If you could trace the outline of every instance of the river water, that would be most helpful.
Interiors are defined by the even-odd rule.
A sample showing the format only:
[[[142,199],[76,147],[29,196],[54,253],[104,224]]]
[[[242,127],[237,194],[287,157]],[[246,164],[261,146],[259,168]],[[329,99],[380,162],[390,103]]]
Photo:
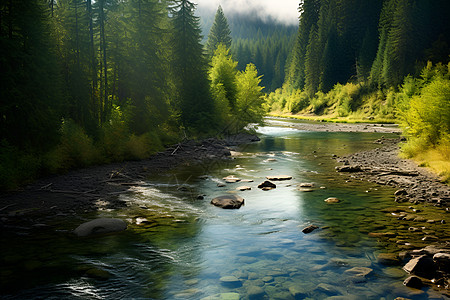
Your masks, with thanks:
[[[398,229],[398,225],[382,209],[395,206],[392,189],[355,179],[335,172],[334,167],[338,164],[334,157],[380,146],[372,142],[382,136],[378,133],[344,133],[299,131],[291,127],[293,121],[273,121],[257,130],[262,141],[238,147],[231,160],[206,162],[199,165],[184,166],[163,174],[156,174],[120,197],[128,203],[127,208],[116,211],[101,210],[94,215],[60,224],[58,230],[10,240],[2,249],[2,296],[6,299],[126,299],[318,299],[394,299],[401,296],[413,299],[426,299],[432,294],[403,287],[402,282],[406,275],[399,266],[382,265],[376,261],[380,253],[398,252],[395,242],[384,242],[368,236],[369,232],[387,232]],[[91,238],[75,238],[69,231],[85,220],[97,217],[116,217],[127,219],[130,225],[126,232]],[[245,205],[237,210],[224,210],[210,205],[211,198],[228,193],[236,193],[245,199]],[[277,188],[270,191],[263,191],[257,188],[267,175],[291,175],[293,180],[276,182]],[[238,182],[219,187],[222,178],[231,175],[253,182]],[[312,224],[320,228],[308,234],[302,233],[302,229]],[[336,197],[342,200],[337,204],[327,204],[324,199]],[[299,183],[314,183],[314,188],[299,188]],[[247,191],[236,191],[242,184],[252,188]],[[362,272],[370,273],[365,276],[354,276]]]

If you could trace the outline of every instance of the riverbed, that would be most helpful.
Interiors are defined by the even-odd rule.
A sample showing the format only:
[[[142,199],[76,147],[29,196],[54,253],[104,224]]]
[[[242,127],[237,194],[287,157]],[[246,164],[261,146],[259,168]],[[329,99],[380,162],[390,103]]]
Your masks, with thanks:
[[[374,237],[374,233],[387,233],[399,230],[399,225],[389,212],[389,208],[410,205],[394,203],[394,188],[363,181],[335,171],[337,157],[380,147],[374,140],[398,136],[388,132],[314,132],[300,129],[295,121],[277,120],[257,129],[261,141],[234,148],[231,159],[206,161],[183,165],[171,170],[156,173],[132,184],[127,192],[118,194],[116,200],[127,205],[111,208],[100,200],[97,211],[80,216],[49,219],[48,226],[37,226],[31,234],[25,229],[2,237],[2,259],[1,280],[2,298],[91,299],[143,298],[148,299],[328,299],[394,299],[398,297],[421,299],[441,296],[430,287],[419,290],[404,287],[402,282],[407,276],[400,264],[378,260],[380,254],[397,254],[399,249],[394,242]],[[81,223],[97,217],[112,217],[124,219],[129,225],[126,231],[114,234],[77,239],[71,231]],[[230,193],[236,194],[245,199],[245,205],[237,210],[225,210],[209,204],[212,198]],[[276,188],[265,192],[257,187],[269,176],[288,175],[293,179],[275,182]],[[231,175],[241,180],[235,183],[226,183],[224,178]],[[312,224],[319,228],[307,234],[301,231]],[[328,203],[323,200],[331,197],[338,198],[340,203]],[[243,185],[251,189],[238,191]]]

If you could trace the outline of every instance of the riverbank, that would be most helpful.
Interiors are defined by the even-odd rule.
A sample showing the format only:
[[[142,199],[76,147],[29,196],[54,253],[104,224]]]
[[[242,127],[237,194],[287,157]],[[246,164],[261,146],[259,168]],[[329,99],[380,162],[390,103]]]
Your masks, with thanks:
[[[430,286],[446,297],[450,297],[450,235],[448,225],[450,221],[450,187],[440,181],[436,175],[419,166],[411,160],[407,160],[399,158],[399,145],[400,139],[382,139],[374,141],[384,146],[373,150],[356,153],[336,159],[343,165],[336,167],[337,172],[348,173],[349,178],[395,187],[395,202],[392,207],[382,211],[392,217],[392,221],[397,223],[396,232],[373,232],[368,235],[376,238],[382,243],[392,245],[391,249],[397,247],[397,251],[392,255],[383,256],[379,263],[386,264],[402,264],[404,270],[411,275],[404,281],[404,285],[411,287],[418,293],[422,292],[423,287]]]
[[[74,216],[102,209],[112,209],[121,207],[126,204],[120,201],[118,195],[126,192],[132,186],[152,175],[185,164],[193,164],[205,161],[229,158],[234,146],[260,140],[256,136],[242,133],[225,139],[210,138],[200,141],[187,141],[172,146],[146,160],[123,162],[70,171],[66,174],[43,178],[17,191],[0,195],[0,228],[19,223],[23,226],[35,226],[42,223],[45,218],[58,216],[63,217],[70,215]]]

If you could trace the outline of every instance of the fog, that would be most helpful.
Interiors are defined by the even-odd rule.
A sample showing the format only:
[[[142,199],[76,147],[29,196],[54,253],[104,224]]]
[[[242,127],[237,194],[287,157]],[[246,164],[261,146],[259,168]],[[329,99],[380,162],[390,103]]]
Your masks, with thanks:
[[[263,19],[271,18],[283,23],[294,25],[298,23],[298,8],[300,0],[193,0],[193,2],[198,4],[198,9],[202,11],[210,10],[215,11],[220,3],[226,16],[234,13],[248,13],[254,16],[256,14]]]

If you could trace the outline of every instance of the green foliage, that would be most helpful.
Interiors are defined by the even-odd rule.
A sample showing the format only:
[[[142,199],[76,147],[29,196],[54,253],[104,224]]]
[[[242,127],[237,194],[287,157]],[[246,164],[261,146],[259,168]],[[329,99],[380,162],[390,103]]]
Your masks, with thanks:
[[[93,141],[85,132],[82,127],[77,124],[72,120],[68,119],[64,119],[61,125],[60,132],[61,136],[59,145],[47,155],[46,160],[47,167],[50,172],[54,172],[74,168],[85,167],[90,165],[99,160],[100,155],[99,151],[95,148]]]
[[[239,119],[239,128],[245,127],[249,123],[262,123],[265,112],[263,106],[264,100],[262,91],[263,87],[260,86],[261,78],[263,76],[258,76],[258,72],[254,64],[248,64],[245,70],[237,73],[236,80],[238,93],[237,94],[236,112],[235,116]]]
[[[224,14],[222,7],[219,5],[216,13],[214,22],[211,28],[208,36],[208,40],[206,46],[207,52],[209,56],[213,56],[215,51],[219,44],[224,44],[228,50],[231,46],[232,39],[231,38],[231,31],[230,31],[227,19]]]
[[[219,44],[216,49],[213,56],[211,64],[211,68],[209,72],[209,76],[211,84],[213,91],[220,93],[224,92],[229,106],[232,112],[235,108],[237,95],[237,91],[236,78],[237,72],[236,68],[237,66],[237,62],[233,60],[229,50],[224,44]],[[223,85],[223,91],[217,86]]]
[[[450,134],[450,80],[438,77],[422,88],[420,95],[416,95],[411,98],[409,108],[405,113],[403,120],[407,126],[405,129],[406,134],[414,139],[424,140],[428,145],[435,146],[439,144],[444,138],[448,138]]]

